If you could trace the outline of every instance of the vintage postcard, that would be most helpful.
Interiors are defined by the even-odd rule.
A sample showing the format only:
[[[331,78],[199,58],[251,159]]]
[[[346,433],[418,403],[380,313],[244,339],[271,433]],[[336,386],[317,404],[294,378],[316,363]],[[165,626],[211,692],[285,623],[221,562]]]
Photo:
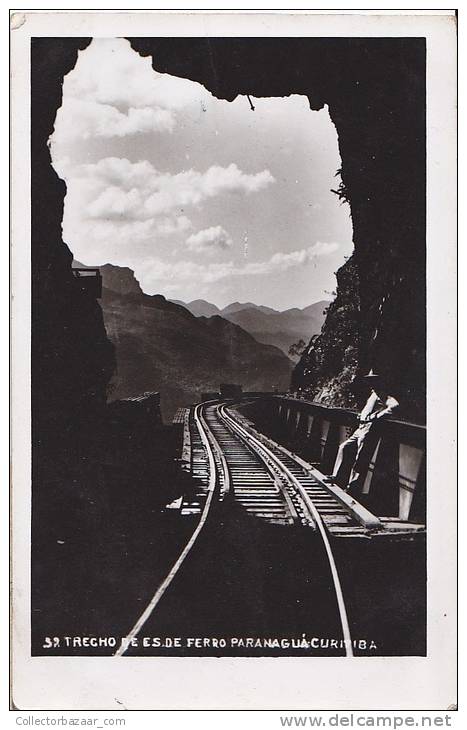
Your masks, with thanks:
[[[12,522],[13,596],[12,699],[18,709],[447,709],[456,705],[456,644],[455,311],[456,22],[450,11],[404,13],[86,13],[17,11],[11,16],[12,150],[13,433]]]

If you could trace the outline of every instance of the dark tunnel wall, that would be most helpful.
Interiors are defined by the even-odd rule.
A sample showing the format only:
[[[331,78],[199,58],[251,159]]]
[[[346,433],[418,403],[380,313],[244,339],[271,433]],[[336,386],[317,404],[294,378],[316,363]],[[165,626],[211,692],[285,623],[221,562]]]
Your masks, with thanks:
[[[391,377],[413,415],[423,413],[425,394],[425,39],[216,38],[130,38],[131,46],[142,55],[151,55],[154,69],[200,82],[217,97],[232,100],[240,93],[258,97],[306,94],[313,110],[327,104],[337,130],[342,164],[340,193],[350,202],[353,223],[355,252],[339,271],[336,301],[330,306],[322,334],[303,357],[294,374],[295,386],[308,387],[315,396],[343,405],[350,401],[348,384],[352,375],[371,366]],[[73,287],[71,272],[71,254],[60,236],[65,186],[51,167],[47,140],[52,132],[56,112],[61,104],[63,78],[76,63],[77,51],[89,43],[91,39],[32,39],[32,143],[33,393],[36,415],[56,424],[89,403],[105,403],[105,390],[114,366],[113,350],[105,334],[100,307],[95,300],[83,300]],[[82,365],[75,376],[77,361]]]
[[[32,307],[32,380],[33,436],[35,442],[52,441],[65,435],[84,417],[92,419],[105,403],[107,386],[115,366],[113,346],[107,338],[101,309],[96,300],[86,295],[77,287],[71,271],[72,254],[62,239],[62,219],[66,185],[57,175],[52,167],[48,140],[53,131],[56,113],[62,102],[62,78],[75,66],[78,49],[83,49],[90,43],[90,39],[78,38],[32,38],[31,43],[31,207]]]

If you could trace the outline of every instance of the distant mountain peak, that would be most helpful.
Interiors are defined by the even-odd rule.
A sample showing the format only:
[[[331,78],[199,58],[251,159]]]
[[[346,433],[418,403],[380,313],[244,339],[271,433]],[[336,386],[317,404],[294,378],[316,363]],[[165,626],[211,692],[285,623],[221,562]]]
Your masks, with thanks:
[[[279,349],[257,341],[250,333],[216,313],[211,316],[193,316],[188,307],[165,299],[162,295],[132,294],[138,284],[131,271],[123,267],[104,266],[100,268],[106,282],[100,302],[108,335],[115,345],[118,368],[114,376],[112,398],[125,398],[150,390],[160,391],[164,418],[170,418],[177,407],[186,406],[199,400],[202,392],[217,390],[221,382],[242,383],[247,390],[287,389],[293,362]],[[194,304],[210,304],[195,299]],[[122,291],[130,294],[123,297]]]
[[[206,307],[214,310],[217,312],[221,311],[220,310],[216,305],[203,299],[199,298],[197,299],[192,301],[188,303],[190,305],[188,306],[193,306]]]
[[[320,321],[324,309],[328,306],[330,302],[326,300],[316,302],[302,309],[296,307],[281,311],[262,305],[258,305],[252,302],[241,302],[237,301],[230,304],[221,309],[214,304],[203,299],[196,299],[189,302],[174,299],[170,302],[182,306],[189,311],[196,317],[210,317],[218,315],[228,319],[239,316],[251,318],[257,315],[265,315],[271,318],[270,324],[272,325],[273,318],[284,315],[296,318],[316,317]]]
[[[182,306],[193,314],[194,316],[199,317],[203,316],[205,317],[209,317],[220,314],[220,309],[214,304],[202,299],[197,299],[191,301],[187,303],[180,300],[169,300],[174,303]]]
[[[221,310],[223,314],[231,314],[245,310],[251,309],[255,310],[259,310],[265,314],[274,314],[278,312],[272,308],[250,302],[240,303],[242,302],[235,302],[228,305]]]
[[[311,336],[320,332],[324,319],[324,311],[330,302],[322,300],[302,309],[296,307],[283,311],[277,311],[270,308],[253,305],[237,303],[232,304],[222,310],[221,315],[238,325],[248,332],[259,342],[273,345],[280,348],[288,356],[291,347],[300,340],[309,341]]]

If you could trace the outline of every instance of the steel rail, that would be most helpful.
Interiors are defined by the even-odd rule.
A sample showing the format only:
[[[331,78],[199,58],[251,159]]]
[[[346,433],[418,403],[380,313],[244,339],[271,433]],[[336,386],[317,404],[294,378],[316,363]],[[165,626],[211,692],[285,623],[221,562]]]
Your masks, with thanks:
[[[209,479],[207,496],[199,522],[186,545],[167,575],[154,594],[147,606],[126,637],[122,641],[120,647],[112,657],[118,657],[123,656],[130,646],[131,642],[139,633],[152,614],[192,549],[207,520],[211,508],[218,483],[217,473],[212,446],[207,435],[209,429],[202,415],[202,405],[195,406],[194,417],[208,457],[209,469]],[[223,478],[228,480],[229,476],[227,472]]]
[[[351,636],[345,602],[338,572],[334,557],[327,533],[320,514],[310,497],[301,486],[296,478],[269,448],[235,420],[229,413],[226,413],[226,406],[222,405],[218,409],[219,416],[235,430],[239,436],[243,433],[243,439],[248,442],[256,444],[259,448],[265,450],[269,454],[271,459],[282,469],[294,486],[299,487],[299,491],[312,515],[314,521],[318,528],[324,544],[333,581],[338,606],[339,614],[345,646],[346,657],[354,657]]]
[[[283,475],[282,465],[274,459],[274,469],[272,465],[268,454],[260,454],[258,450],[251,447],[250,443],[241,438],[240,440],[257,459],[258,457],[272,478],[284,501],[290,514],[291,519],[295,523],[299,522],[300,518],[296,508],[294,505],[290,495],[282,483],[278,482],[278,475]],[[216,415],[220,423],[224,422],[219,411],[224,406],[221,404],[216,407]],[[228,431],[232,434],[232,428],[227,426]],[[313,521],[310,527],[315,528]],[[238,434],[233,435],[238,439]],[[219,445],[222,450],[222,445],[220,442]]]
[[[209,472],[207,495],[199,521],[190,538],[164,580],[160,584],[146,607],[126,637],[122,639],[120,646],[113,656],[118,657],[123,656],[131,646],[132,641],[139,633],[154,611],[192,549],[205,525],[211,510],[216,492],[221,488],[214,452],[216,450],[224,477],[224,497],[230,492],[230,474],[227,461],[213,431],[203,416],[204,403],[196,406],[194,412],[194,418],[208,458]],[[262,462],[271,470],[267,463],[266,458],[270,460],[287,478],[299,493],[309,512],[312,520],[319,529],[325,548],[334,584],[344,640],[346,655],[353,656],[352,643],[343,594],[334,558],[327,534],[320,515],[313,502],[295,477],[283,463],[267,446],[241,425],[226,411],[226,406],[222,404],[215,409],[217,418],[226,425],[242,441],[248,445]]]
[[[220,500],[228,498],[231,494],[231,483],[230,470],[224,453],[214,433],[203,417],[203,421],[207,428],[208,437],[213,444],[215,449],[217,452],[223,473],[223,487],[222,494],[220,494]]]

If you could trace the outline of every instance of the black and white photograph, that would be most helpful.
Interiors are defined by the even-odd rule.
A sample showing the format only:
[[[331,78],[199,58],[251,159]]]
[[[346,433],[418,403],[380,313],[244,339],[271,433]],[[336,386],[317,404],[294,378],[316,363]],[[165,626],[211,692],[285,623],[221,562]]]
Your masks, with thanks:
[[[427,417],[427,343],[431,279],[427,241],[427,82],[427,33],[399,18],[396,31],[387,17],[361,35],[348,20],[321,32],[318,16],[303,18],[292,34],[278,22],[270,34],[253,22],[248,34],[206,21],[197,28],[174,16],[159,34],[156,15],[119,17],[118,29],[70,16],[70,33],[62,19],[60,32],[26,31],[30,98],[24,107],[30,134],[30,208],[22,211],[29,239],[13,240],[28,261],[22,281],[29,287],[30,325],[21,328],[31,383],[22,398],[30,397],[29,445],[29,507],[22,515],[21,535],[29,546],[28,592],[13,609],[22,620],[21,651],[34,660],[91,659],[124,672],[137,658],[146,668],[158,659],[282,659],[314,661],[308,683],[331,659],[348,668],[357,659],[379,668],[381,659],[426,661],[438,644],[430,639],[428,544],[439,534],[432,499],[444,497],[454,509],[456,483],[447,454],[445,484],[433,484],[430,421]],[[455,21],[448,15],[434,17],[449,51],[445,74],[455,90]],[[455,222],[436,243],[438,261],[448,260],[445,286],[454,286]],[[446,647],[452,647],[454,593],[446,593]],[[450,98],[446,125],[455,135],[455,98]],[[28,16],[17,17],[18,35],[28,26]],[[447,371],[456,341],[447,339]],[[13,478],[13,523],[19,504]],[[455,320],[445,319],[447,338]]]

